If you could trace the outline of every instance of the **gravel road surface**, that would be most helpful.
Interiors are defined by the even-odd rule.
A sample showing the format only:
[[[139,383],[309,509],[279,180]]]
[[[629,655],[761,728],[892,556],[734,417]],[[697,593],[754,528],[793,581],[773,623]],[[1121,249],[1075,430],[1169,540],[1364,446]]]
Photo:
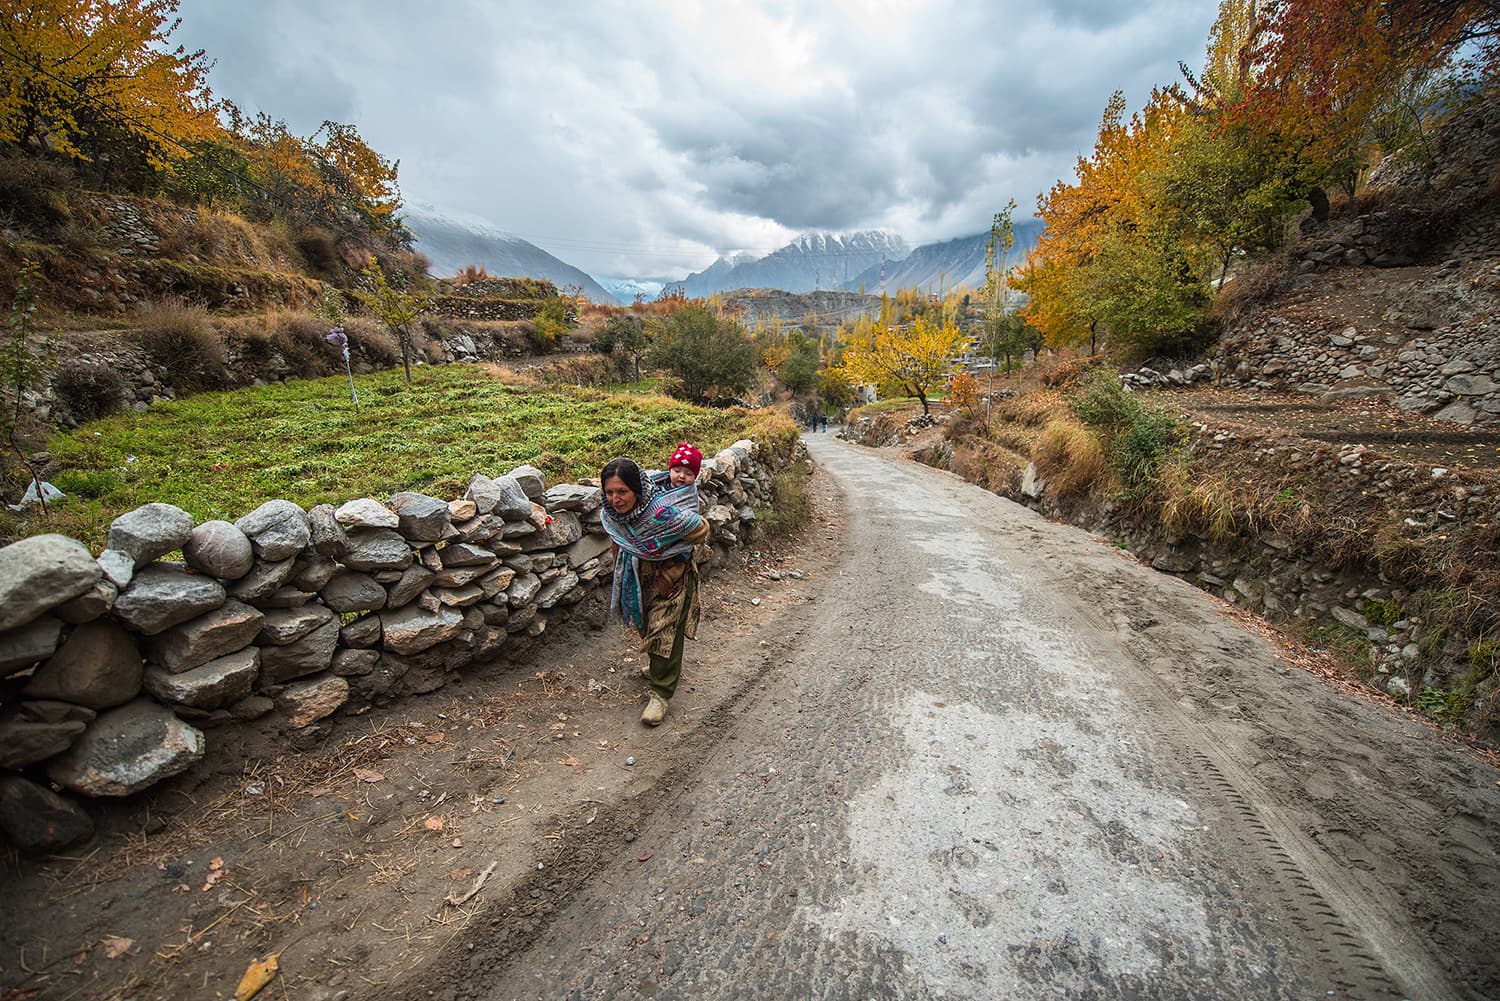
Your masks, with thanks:
[[[798,630],[763,637],[772,656],[763,679],[693,774],[528,946],[515,956],[481,933],[465,943],[467,977],[433,982],[435,998],[1384,998],[1442,1001],[1500,996],[1500,777],[1466,750],[1394,711],[1356,699],[1276,660],[1271,647],[1186,583],[1149,571],[1105,543],[933,470],[815,434],[808,447],[843,493],[844,556]]]

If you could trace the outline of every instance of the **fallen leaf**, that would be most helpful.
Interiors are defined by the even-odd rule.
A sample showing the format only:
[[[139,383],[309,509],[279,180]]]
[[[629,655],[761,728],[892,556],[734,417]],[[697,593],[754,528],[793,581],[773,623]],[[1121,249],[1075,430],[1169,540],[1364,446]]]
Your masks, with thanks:
[[[424,735],[424,739],[427,743],[434,744],[442,742],[445,738],[445,734],[440,731]]]
[[[114,936],[107,936],[101,940],[106,958],[117,959],[127,954],[129,949],[134,945],[134,939],[126,937]]]
[[[384,780],[385,776],[381,773],[373,769],[365,768],[356,768],[352,770],[356,777],[367,783],[376,783]]]
[[[261,991],[277,975],[280,953],[273,953],[264,959],[250,963],[235,990],[236,1001],[247,1001]]]
[[[646,862],[650,860],[654,857],[654,851],[648,850],[637,857],[639,862]]]
[[[222,857],[215,856],[209,863],[209,871],[215,871],[223,869],[224,865]]]
[[[430,815],[424,821],[423,826],[428,830],[439,832],[444,831],[446,826],[444,818],[439,815]]]
[[[570,767],[576,767],[579,763],[575,756],[569,756],[557,760],[557,763]]]

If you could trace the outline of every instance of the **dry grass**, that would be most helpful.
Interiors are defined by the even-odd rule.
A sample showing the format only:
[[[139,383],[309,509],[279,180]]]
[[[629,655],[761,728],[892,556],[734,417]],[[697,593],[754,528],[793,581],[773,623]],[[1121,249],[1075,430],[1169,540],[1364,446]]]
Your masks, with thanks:
[[[1037,390],[1020,394],[997,403],[993,410],[994,420],[1016,424],[1026,427],[1041,428],[1058,416],[1069,413],[1063,393],[1051,390]]]
[[[954,441],[949,469],[963,478],[997,494],[1010,495],[1017,490],[1024,470],[1029,461],[1026,456],[979,437],[970,436]]]
[[[1096,435],[1074,419],[1057,418],[1050,421],[1043,430],[1033,454],[1039,471],[1056,499],[1060,500],[1087,494],[1097,485],[1109,482],[1110,476],[1102,444]]]
[[[1206,537],[1216,542],[1224,542],[1255,527],[1257,506],[1255,497],[1247,497],[1223,476],[1195,471],[1187,461],[1179,460],[1168,463],[1163,469],[1158,493],[1160,521],[1170,534],[1180,536],[1197,535]]]
[[[165,299],[142,308],[138,329],[133,333],[151,361],[165,369],[177,390],[195,391],[219,387],[225,383],[224,365],[226,358],[226,347],[204,308],[181,299]]]

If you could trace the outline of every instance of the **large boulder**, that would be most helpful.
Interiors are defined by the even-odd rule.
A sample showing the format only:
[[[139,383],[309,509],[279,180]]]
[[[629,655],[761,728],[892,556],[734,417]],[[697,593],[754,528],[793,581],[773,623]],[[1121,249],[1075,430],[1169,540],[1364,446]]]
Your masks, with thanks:
[[[294,568],[296,560],[290,557],[282,560],[271,562],[258,560],[248,574],[230,585],[227,593],[235,599],[254,604],[263,602],[270,598],[286,583]]]
[[[142,657],[136,642],[126,630],[110,620],[97,620],[76,627],[53,656],[39,668],[23,690],[24,697],[31,699],[54,699],[99,710],[124,704],[139,695],[142,678]]]
[[[18,775],[0,776],[0,829],[17,849],[29,853],[40,854],[58,852],[85,841],[93,836],[94,826],[88,815],[76,803]]]
[[[17,628],[0,633],[0,673],[24,667],[50,657],[57,649],[61,634],[62,622],[53,616],[45,616]]]
[[[279,499],[268,501],[234,523],[248,536],[258,557],[269,562],[276,562],[293,557],[309,544],[310,530],[306,513],[301,507],[288,500]]]
[[[259,635],[260,643],[278,646],[291,644],[334,619],[334,613],[328,608],[321,605],[305,605],[293,608],[268,610],[264,616]]]
[[[503,479],[508,478],[515,482],[523,491],[529,501],[540,502],[545,494],[545,483],[544,474],[537,468],[528,464],[523,464],[512,469]]]
[[[332,714],[348,701],[350,688],[348,683],[342,676],[327,675],[287,685],[275,698],[276,707],[288,717],[288,722],[294,727],[302,727]]]
[[[180,548],[187,542],[194,525],[194,518],[185,511],[172,505],[163,503],[149,503],[115,518],[108,531],[107,548],[127,553],[133,558],[135,567],[139,568],[168,553]]]
[[[146,645],[149,660],[173,673],[187,671],[245,647],[253,641],[261,629],[265,616],[260,610],[231,599],[216,609],[150,638]]]
[[[214,578],[191,574],[171,565],[153,564],[136,573],[129,586],[120,593],[115,603],[114,614],[129,627],[145,635],[154,635],[222,605],[227,597],[225,588]]]
[[[211,520],[193,528],[183,548],[184,559],[189,567],[222,580],[238,580],[250,572],[254,565],[254,554],[250,539],[236,526],[223,520]]]
[[[380,609],[386,604],[387,594],[386,589],[368,575],[357,571],[344,571],[336,575],[321,590],[322,597],[327,606],[340,613],[345,613]]]
[[[415,541],[438,541],[444,538],[451,528],[451,518],[447,503],[431,496],[415,492],[402,492],[392,496],[391,507],[398,519],[398,532],[407,539]]]
[[[80,542],[58,534],[44,534],[23,539],[0,549],[0,631],[9,630],[28,622],[52,608],[88,591],[102,575],[101,566]]]
[[[249,695],[260,669],[260,650],[255,647],[248,647],[181,673],[172,673],[155,665],[147,669],[143,679],[145,689],[161,701],[180,704],[203,710],[215,710],[235,703]]]
[[[384,528],[354,529],[348,533],[350,548],[343,561],[351,570],[370,571],[386,569],[404,569],[413,562],[415,555],[406,538],[397,531]]]
[[[339,622],[335,617],[293,642],[282,646],[265,646],[261,648],[261,684],[270,685],[325,670],[330,666],[339,639]]]
[[[463,627],[463,616],[450,607],[440,607],[437,611],[429,612],[417,606],[408,606],[397,610],[381,613],[384,649],[397,654],[415,654],[456,637]]]
[[[184,770],[203,757],[205,747],[203,734],[151,700],[140,699],[102,714],[69,749],[50,763],[47,772],[53,783],[89,796],[127,796]]]
[[[521,544],[524,551],[531,552],[542,549],[561,549],[577,541],[583,537],[582,527],[577,516],[570,512],[562,511],[551,516],[551,520],[543,525],[540,530],[524,539]]]
[[[399,519],[395,512],[380,502],[372,498],[359,498],[346,502],[334,512],[336,521],[347,528],[380,528],[395,529],[399,524]]]

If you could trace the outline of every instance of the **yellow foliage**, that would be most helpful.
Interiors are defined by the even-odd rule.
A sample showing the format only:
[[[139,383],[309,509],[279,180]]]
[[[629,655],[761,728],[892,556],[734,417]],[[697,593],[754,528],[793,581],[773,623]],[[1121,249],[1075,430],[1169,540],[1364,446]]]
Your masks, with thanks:
[[[968,407],[977,404],[979,397],[979,384],[973,375],[966,371],[961,371],[954,374],[949,381],[949,404],[955,407]]]
[[[1061,499],[1087,492],[1096,484],[1107,480],[1109,476],[1102,445],[1098,437],[1076,420],[1056,419],[1047,424],[1036,447],[1035,460],[1038,469],[1054,497]]]
[[[947,377],[954,357],[960,352],[964,337],[954,324],[920,316],[906,325],[872,324],[866,328],[857,328],[844,352],[842,367],[845,375],[855,384],[872,384],[897,383],[923,404],[924,413],[928,409],[927,394]]]
[[[0,141],[32,154],[48,149],[86,161],[110,155],[114,133],[140,148],[153,166],[162,167],[188,155],[185,143],[216,136],[218,128],[207,80],[210,63],[202,51],[190,52],[170,42],[179,0],[34,0],[0,5]]]

